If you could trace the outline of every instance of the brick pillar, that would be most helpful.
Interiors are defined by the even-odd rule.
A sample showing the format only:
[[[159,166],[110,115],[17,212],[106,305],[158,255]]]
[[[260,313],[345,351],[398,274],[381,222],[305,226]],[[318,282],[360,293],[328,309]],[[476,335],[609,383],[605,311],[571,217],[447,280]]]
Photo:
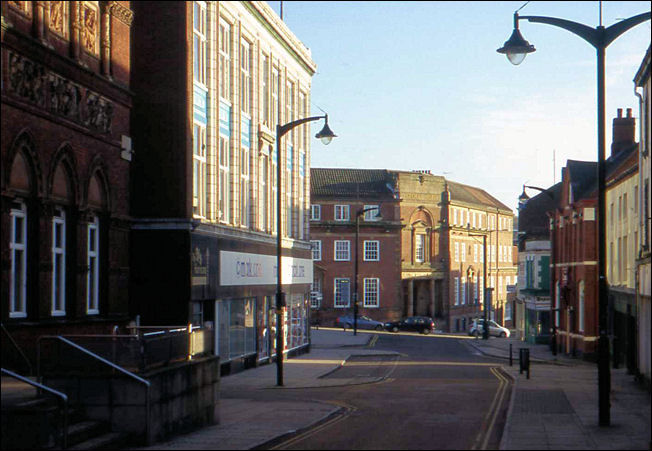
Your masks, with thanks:
[[[406,314],[408,317],[413,316],[414,308],[414,280],[409,278],[408,283],[408,296],[407,303]]]

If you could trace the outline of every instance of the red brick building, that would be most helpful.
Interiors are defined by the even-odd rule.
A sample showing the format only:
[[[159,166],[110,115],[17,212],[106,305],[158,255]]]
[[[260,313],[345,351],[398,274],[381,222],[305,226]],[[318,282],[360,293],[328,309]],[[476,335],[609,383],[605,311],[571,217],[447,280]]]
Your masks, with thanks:
[[[400,279],[401,225],[398,200],[396,195],[397,175],[385,170],[311,168],[311,197],[310,238],[313,249],[313,261],[315,265],[312,304],[312,321],[324,325],[332,325],[336,317],[353,313],[353,297],[355,283],[356,231],[356,214],[368,209],[367,213],[361,213],[359,219],[358,248],[358,287],[359,313],[380,321],[400,318],[405,313],[400,291]]]
[[[492,318],[501,323],[511,318],[511,304],[507,302],[507,287],[516,283],[515,249],[512,244],[513,215],[509,208],[481,189],[449,181],[426,171],[406,171],[312,168],[311,173],[311,237],[315,267],[315,280],[313,286],[313,321],[318,318],[321,324],[330,325],[335,317],[350,312],[352,307],[349,285],[353,287],[355,279],[355,213],[378,204],[383,219],[361,218],[358,251],[360,256],[358,276],[360,312],[381,321],[410,316],[431,316],[438,329],[455,332],[467,331],[471,320],[483,314],[483,235],[487,236],[488,265],[487,286],[495,288]],[[373,288],[377,278],[380,287],[378,304],[371,304],[365,283]],[[380,252],[377,261],[367,258],[368,246],[379,246]]]
[[[1,170],[2,281],[0,293],[3,334],[3,365],[9,364],[15,349],[8,349],[4,332],[10,333],[28,355],[33,358],[36,337],[42,334],[108,332],[113,325],[124,323],[128,313],[129,251],[130,114],[133,97],[129,85],[130,69],[130,29],[133,15],[128,2],[56,2],[12,1],[2,3],[2,105]]]
[[[553,289],[555,293],[553,300],[555,312],[553,320],[557,328],[557,343],[562,352],[575,355],[580,354],[588,358],[597,351],[598,323],[597,211],[597,163],[569,160],[562,171],[562,185],[560,201],[554,215],[553,240],[555,261],[553,261],[556,285]]]

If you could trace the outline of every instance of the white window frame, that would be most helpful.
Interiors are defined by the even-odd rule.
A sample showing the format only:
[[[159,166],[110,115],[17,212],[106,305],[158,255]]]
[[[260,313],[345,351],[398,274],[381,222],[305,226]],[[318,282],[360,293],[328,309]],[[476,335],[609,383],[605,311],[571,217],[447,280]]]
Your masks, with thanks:
[[[321,240],[311,240],[312,260],[315,261],[321,261],[322,259],[322,254],[321,250],[322,248],[321,244],[322,244]]]
[[[466,278],[464,277],[462,277],[460,283],[461,281],[461,294],[460,292],[461,305],[465,305],[466,303]]]
[[[240,170],[239,190],[240,198],[240,224],[245,227],[249,227],[250,223],[250,210],[249,212],[250,204],[250,156],[249,148],[242,146],[240,148],[239,162]]]
[[[27,233],[27,210],[25,204],[21,202],[17,202],[18,208],[13,208],[10,210],[11,232],[9,247],[11,262],[10,297],[9,318],[23,318],[27,317],[26,279],[27,277],[27,248],[28,244]],[[21,242],[17,240],[17,227],[19,219],[21,223],[19,233],[22,238]],[[20,274],[20,281],[19,286],[17,286],[17,274]]]
[[[380,308],[379,295],[379,289],[380,287],[379,278],[364,278],[363,287],[364,285],[364,292],[363,296],[365,308]]]
[[[195,1],[193,4],[193,80],[206,88],[207,69],[206,34],[207,25],[206,3],[201,1]],[[196,23],[196,18],[197,12],[199,12],[199,23]],[[196,48],[195,42],[197,42],[200,48]],[[199,55],[196,55],[197,51],[199,51]],[[198,66],[196,71],[194,66]]]
[[[363,255],[363,261],[380,261],[380,240],[365,240],[363,246],[364,250]]]
[[[455,300],[455,304],[456,306],[460,304],[460,295],[459,297],[460,291],[460,281],[459,277],[454,277],[454,282]]]
[[[206,127],[203,125],[194,121],[193,126],[193,217],[202,218],[206,217],[206,203],[207,170],[206,147]]]
[[[454,257],[456,262],[459,262],[460,260],[459,247],[459,242],[455,242],[454,245]]]
[[[311,304],[311,308],[316,309],[320,308],[321,301],[322,295],[322,281],[321,276],[316,270],[313,274],[313,282],[311,285],[311,298],[310,302]]]
[[[364,205],[364,210],[368,209],[368,208],[372,210],[365,211],[364,216],[364,221],[367,222],[374,222],[379,220],[378,216],[377,216],[380,212],[380,206],[376,204],[374,205]]]
[[[219,19],[219,68],[218,72],[219,76],[218,84],[219,88],[219,96],[230,102],[231,94],[231,25],[222,19]]]
[[[415,262],[419,263],[423,263],[425,261],[426,245],[426,235],[418,232],[415,236]]]
[[[348,281],[350,288],[350,278],[334,278],[334,297],[333,295],[334,308],[349,308],[350,306],[351,291],[349,287],[349,296],[345,304],[341,298],[341,291],[340,293],[338,282],[344,281]]]
[[[229,138],[220,134],[219,139],[218,187],[219,192],[218,205],[218,218],[220,222],[229,223],[230,219],[230,193],[231,189],[230,166],[230,161],[231,157],[230,152],[230,142]]]
[[[251,60],[252,44],[245,39],[241,39],[239,48],[240,50],[240,84],[239,88],[240,100],[240,108],[243,113],[250,115],[251,111],[252,84],[251,69],[252,62]]]
[[[348,205],[335,205],[334,208],[334,220],[337,221],[349,221],[350,219],[350,206]]]
[[[350,261],[350,240],[334,240],[334,261]],[[338,245],[341,247],[338,249]],[[344,258],[344,254],[347,256]]]
[[[93,315],[99,314],[99,284],[100,262],[100,242],[99,238],[100,230],[99,220],[97,216],[94,216],[92,221],[87,224],[87,264],[88,268],[86,284],[87,301],[86,306],[86,314]]]
[[[321,219],[321,205],[317,204],[313,204],[312,206],[311,204],[311,215],[310,220],[313,221],[320,221]]]
[[[466,261],[466,242],[461,242],[460,245],[461,261],[464,262]]]
[[[51,293],[51,316],[66,316],[66,217],[65,210],[60,207],[55,207],[55,213],[52,219],[51,250],[52,260]],[[60,235],[59,239],[56,238],[59,233]]]

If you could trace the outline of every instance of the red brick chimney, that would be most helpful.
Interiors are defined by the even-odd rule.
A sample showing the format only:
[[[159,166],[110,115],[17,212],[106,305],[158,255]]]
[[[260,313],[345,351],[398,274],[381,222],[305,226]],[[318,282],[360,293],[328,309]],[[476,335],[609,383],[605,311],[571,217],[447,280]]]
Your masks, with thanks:
[[[632,109],[627,107],[627,117],[622,117],[622,110],[620,107],[617,111],[619,116],[613,119],[613,127],[611,151],[612,157],[621,151],[630,147],[635,143],[635,118],[632,117]]]

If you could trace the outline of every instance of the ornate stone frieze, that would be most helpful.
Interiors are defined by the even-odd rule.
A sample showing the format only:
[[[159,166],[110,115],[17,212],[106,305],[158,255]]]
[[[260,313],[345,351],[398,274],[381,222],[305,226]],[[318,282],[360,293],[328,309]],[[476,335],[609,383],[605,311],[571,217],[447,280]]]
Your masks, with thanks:
[[[63,78],[51,73],[49,77],[50,109],[52,113],[72,119],[79,122],[80,116],[81,94],[81,89],[75,84]]]
[[[113,107],[112,103],[95,93],[88,91],[86,101],[86,110],[87,112],[85,124],[90,128],[105,133],[109,133],[111,130],[113,115]]]
[[[32,18],[32,2],[30,1],[11,1],[7,2],[10,6],[16,10],[20,11],[20,12],[28,17]]]
[[[96,8],[86,3],[84,3],[82,7],[81,39],[83,48],[90,53],[94,54],[98,54],[98,44],[97,46],[99,29],[98,24],[98,12]]]
[[[54,32],[62,36],[67,37],[67,16],[66,12],[68,7],[67,2],[61,1],[49,1],[49,28]]]
[[[132,24],[134,15],[133,11],[121,5],[115,1],[109,1],[109,8],[111,15],[115,17],[122,22],[129,26]]]
[[[107,134],[111,132],[114,112],[114,106],[112,102],[98,94],[52,72],[47,71],[45,67],[13,52],[9,52],[9,82],[6,86],[7,93],[35,105],[48,111],[56,116],[71,120],[96,132]]]
[[[36,105],[43,107],[45,104],[45,95],[46,73],[45,67],[15,53],[9,52],[9,77],[8,90],[13,94]]]

